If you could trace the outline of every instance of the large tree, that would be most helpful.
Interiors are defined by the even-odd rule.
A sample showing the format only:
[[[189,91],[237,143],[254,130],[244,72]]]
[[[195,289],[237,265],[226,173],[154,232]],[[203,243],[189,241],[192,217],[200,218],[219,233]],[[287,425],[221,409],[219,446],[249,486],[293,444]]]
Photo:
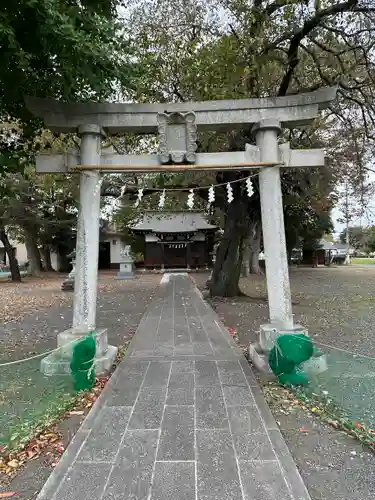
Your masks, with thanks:
[[[291,219],[298,230],[295,237],[309,239],[320,227],[322,233],[330,227],[328,214],[333,202],[332,191],[342,172],[351,169],[357,182],[362,182],[366,174],[361,147],[365,140],[373,137],[374,114],[373,93],[374,73],[373,40],[375,22],[373,2],[356,0],[342,1],[276,0],[272,1],[212,0],[208,2],[145,0],[134,11],[130,20],[139,60],[145,72],[137,97],[141,100],[178,101],[271,96],[281,96],[290,93],[313,90],[322,86],[337,84],[339,99],[315,126],[303,131],[292,130],[281,139],[290,140],[293,147],[315,147],[334,146],[334,152],[330,155],[328,169],[307,172],[283,171],[284,203],[286,222]],[[256,247],[255,257],[259,251],[259,196],[247,199],[245,191],[236,187],[234,203],[228,205],[223,192],[217,198],[216,203],[226,214],[223,239],[218,252],[211,288],[212,294],[231,295],[239,293],[238,282],[242,260],[246,246]],[[243,130],[238,133],[226,135],[201,134],[199,138],[200,151],[243,149],[245,142],[252,142],[250,130]],[[218,175],[218,181],[232,180],[248,173],[232,172]],[[317,223],[319,218],[328,218],[327,223]]]
[[[5,2],[0,17],[0,43],[2,58],[0,70],[0,161],[0,224],[1,238],[12,264],[12,276],[19,280],[19,273],[13,271],[17,266],[7,236],[7,226],[22,227],[21,237],[25,239],[33,269],[37,270],[40,266],[38,243],[42,243],[44,257],[49,268],[49,250],[54,245],[59,247],[55,234],[60,233],[60,240],[66,239],[64,220],[71,219],[71,215],[64,213],[59,204],[51,199],[59,194],[56,190],[46,188],[47,197],[39,196],[42,192],[39,184],[37,197],[29,194],[35,187],[35,180],[28,185],[30,174],[29,166],[33,164],[35,152],[46,146],[46,141],[39,141],[41,122],[30,115],[24,103],[25,95],[54,98],[62,100],[85,100],[112,99],[119,95],[131,91],[135,76],[134,63],[130,64],[129,42],[118,20],[118,9],[122,4],[121,0],[20,0],[15,2]],[[52,216],[45,203],[55,205],[56,213]]]
[[[120,2],[115,0],[81,0],[20,0],[16,2],[8,2],[3,6],[0,21],[0,44],[2,56],[0,75],[1,96],[0,101],[0,116],[2,120],[19,118],[23,121],[29,118],[24,102],[24,94],[65,99],[95,99],[103,95],[114,94],[121,82],[129,82],[129,67],[124,50],[127,46],[126,39],[117,20],[116,8]]]

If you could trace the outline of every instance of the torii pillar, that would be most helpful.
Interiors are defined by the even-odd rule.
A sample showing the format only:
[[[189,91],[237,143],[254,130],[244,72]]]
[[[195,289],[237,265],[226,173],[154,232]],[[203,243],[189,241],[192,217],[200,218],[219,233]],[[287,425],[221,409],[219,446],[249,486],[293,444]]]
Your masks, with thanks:
[[[81,171],[80,176],[80,194],[76,244],[76,260],[75,269],[72,328],[58,334],[57,344],[61,349],[44,358],[41,363],[41,371],[47,375],[70,373],[70,365],[73,343],[91,331],[96,333],[96,345],[95,374],[102,374],[109,371],[117,355],[117,347],[108,345],[106,329],[96,329],[96,315],[98,280],[99,231],[100,225],[101,175],[100,171],[94,169],[89,171]],[[99,124],[87,124],[79,127],[78,132],[81,139],[80,156],[82,164],[99,165],[101,157],[101,140],[104,132]]]
[[[261,206],[262,227],[266,266],[267,286],[269,306],[270,324],[279,329],[291,330],[294,328],[292,310],[285,233],[281,185],[280,172],[280,166],[259,169],[259,183]],[[264,119],[254,126],[253,130],[256,137],[256,143],[259,148],[261,162],[280,162],[279,154],[278,135],[281,129],[279,121],[274,119]]]
[[[310,93],[272,98],[174,103],[137,104],[133,103],[65,103],[28,97],[27,104],[31,112],[44,119],[45,126],[60,133],[80,133],[82,138],[81,152],[77,155],[40,155],[36,160],[38,173],[68,173],[71,167],[81,166],[81,207],[77,243],[76,285],[74,303],[73,334],[95,325],[100,188],[96,191],[100,171],[155,172],[189,170],[221,170],[235,168],[248,170],[260,166],[260,189],[263,233],[265,248],[270,324],[261,326],[259,347],[250,345],[250,355],[254,354],[254,362],[260,352],[266,353],[273,346],[276,336],[282,333],[308,333],[305,329],[293,323],[283,215],[282,197],[279,166],[299,168],[324,165],[324,150],[290,150],[288,145],[278,145],[278,134],[282,128],[294,128],[310,124],[335,98],[337,89],[333,87],[315,91]],[[247,146],[246,151],[211,153],[197,153],[197,132],[204,130],[230,131],[249,125],[253,126],[257,146]],[[122,132],[137,134],[159,134],[159,153],[147,155],[99,155],[100,133],[103,128],[109,136]],[[71,338],[71,333],[59,335],[59,344],[63,335],[67,339]],[[104,347],[108,347],[104,336]]]

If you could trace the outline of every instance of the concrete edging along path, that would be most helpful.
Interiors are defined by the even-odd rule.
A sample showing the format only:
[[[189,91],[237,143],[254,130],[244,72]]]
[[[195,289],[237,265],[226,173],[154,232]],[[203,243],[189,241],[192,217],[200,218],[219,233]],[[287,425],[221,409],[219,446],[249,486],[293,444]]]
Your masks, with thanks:
[[[79,430],[39,495],[37,500],[127,500],[270,500],[276,497],[282,500],[309,500],[309,495],[247,362],[213,311],[204,301],[187,275],[169,275],[164,277],[155,297],[141,321],[131,345],[128,357],[119,366],[99,399]]]

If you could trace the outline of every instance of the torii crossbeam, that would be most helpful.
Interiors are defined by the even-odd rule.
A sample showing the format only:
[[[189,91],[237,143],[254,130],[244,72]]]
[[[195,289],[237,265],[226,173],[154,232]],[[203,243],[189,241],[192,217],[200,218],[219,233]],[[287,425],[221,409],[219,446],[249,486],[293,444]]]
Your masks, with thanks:
[[[88,103],[67,104],[55,101],[32,98],[25,99],[29,110],[43,119],[46,126],[55,132],[64,133],[78,133],[81,137],[80,151],[64,155],[39,155],[36,160],[37,173],[66,173],[80,170],[80,209],[78,223],[76,255],[77,259],[74,298],[73,330],[79,335],[96,326],[96,306],[100,204],[100,172],[153,172],[191,170],[219,170],[260,168],[259,175],[263,236],[265,251],[270,324],[261,326],[263,332],[287,332],[300,331],[293,321],[284,225],[280,173],[280,167],[315,167],[324,165],[324,152],[320,150],[291,150],[288,144],[278,145],[278,136],[282,128],[293,128],[308,125],[336,96],[336,86],[309,93],[282,97],[240,100],[150,104]],[[220,153],[197,153],[197,134],[203,130],[228,131],[251,125],[256,139],[256,146],[247,146],[245,151]],[[101,139],[106,135],[112,135],[123,132],[142,134],[158,133],[159,153],[154,155],[117,155],[110,151],[101,149]]]

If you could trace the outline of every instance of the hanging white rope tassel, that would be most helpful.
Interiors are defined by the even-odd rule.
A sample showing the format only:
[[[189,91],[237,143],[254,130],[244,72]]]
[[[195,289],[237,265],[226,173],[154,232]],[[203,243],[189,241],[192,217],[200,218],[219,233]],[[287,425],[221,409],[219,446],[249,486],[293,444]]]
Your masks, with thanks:
[[[161,211],[164,208],[166,196],[166,193],[165,188],[160,196],[158,206]]]
[[[214,204],[215,198],[215,190],[213,185],[212,184],[208,191],[208,206],[210,207],[213,202]]]
[[[137,207],[139,206],[141,201],[143,197],[143,190],[144,192],[143,188],[139,188],[138,191],[137,195],[137,199],[134,206]]]
[[[191,210],[194,208],[194,190],[190,188],[189,193],[187,200],[187,205],[190,211]]]
[[[251,179],[249,176],[246,180],[246,185],[247,193],[248,197],[252,197],[252,196],[254,193],[254,191]]]
[[[232,187],[230,183],[227,183],[226,187],[227,193],[227,200],[229,204],[233,201],[234,197],[233,196],[233,191]]]

